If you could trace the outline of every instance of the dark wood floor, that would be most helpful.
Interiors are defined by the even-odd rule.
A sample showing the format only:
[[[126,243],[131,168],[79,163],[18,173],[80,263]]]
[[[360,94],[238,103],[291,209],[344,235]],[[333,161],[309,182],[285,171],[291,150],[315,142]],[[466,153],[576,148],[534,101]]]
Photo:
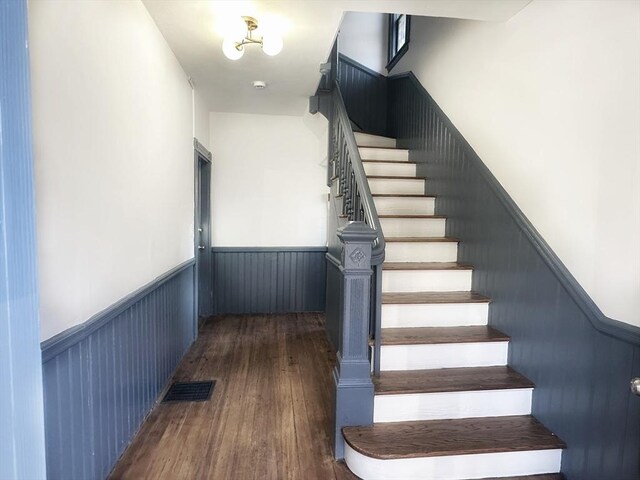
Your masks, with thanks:
[[[331,373],[334,357],[325,338],[322,314],[288,314],[284,315],[235,315],[217,317],[202,325],[199,338],[180,364],[173,381],[217,379],[217,383],[211,401],[205,402],[158,404],[114,469],[111,479],[355,479],[343,463],[334,462],[331,452],[331,419],[332,386]]]

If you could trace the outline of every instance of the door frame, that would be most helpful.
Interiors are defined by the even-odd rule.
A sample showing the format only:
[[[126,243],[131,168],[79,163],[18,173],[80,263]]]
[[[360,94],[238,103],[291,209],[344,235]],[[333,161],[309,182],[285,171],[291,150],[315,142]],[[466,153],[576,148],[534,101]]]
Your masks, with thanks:
[[[202,215],[200,199],[201,167],[201,160],[207,168],[211,169],[212,159],[212,153],[207,149],[194,137],[193,141],[194,145],[194,226],[193,235],[195,264],[194,273],[194,340],[198,335],[198,330],[200,322],[199,313],[199,272],[200,274],[199,235],[198,226],[201,222]],[[209,225],[211,225],[211,211],[209,208]],[[211,227],[209,234],[211,236]],[[211,250],[209,244],[209,252]]]
[[[4,388],[0,404],[0,477],[5,479],[46,478],[46,458],[42,359],[40,341],[39,295],[37,253],[35,191],[34,178],[31,97],[28,33],[28,9],[26,0],[0,2],[0,252],[0,378]]]

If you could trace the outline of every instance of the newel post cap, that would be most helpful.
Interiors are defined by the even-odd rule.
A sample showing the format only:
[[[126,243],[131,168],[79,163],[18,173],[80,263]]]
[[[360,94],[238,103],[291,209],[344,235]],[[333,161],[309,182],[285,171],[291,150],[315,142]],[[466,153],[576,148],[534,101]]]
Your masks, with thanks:
[[[363,222],[351,222],[337,230],[337,235],[344,246],[342,254],[342,264],[346,272],[351,272],[355,274],[371,273],[371,263],[372,243],[376,237],[376,232]]]
[[[338,229],[337,230],[337,235],[344,244],[351,243],[367,243],[371,244],[377,235],[375,231],[363,222],[349,222],[348,224]]]

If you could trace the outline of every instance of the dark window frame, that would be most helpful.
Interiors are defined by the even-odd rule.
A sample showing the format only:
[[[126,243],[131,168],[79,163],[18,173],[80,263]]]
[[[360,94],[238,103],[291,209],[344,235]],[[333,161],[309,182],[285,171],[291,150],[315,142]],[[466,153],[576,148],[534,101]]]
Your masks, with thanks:
[[[388,14],[388,63],[385,68],[389,73],[402,57],[409,49],[410,38],[411,16],[404,14]],[[399,18],[404,15],[406,20],[405,27],[405,42],[399,49],[397,48],[398,28],[398,24]]]

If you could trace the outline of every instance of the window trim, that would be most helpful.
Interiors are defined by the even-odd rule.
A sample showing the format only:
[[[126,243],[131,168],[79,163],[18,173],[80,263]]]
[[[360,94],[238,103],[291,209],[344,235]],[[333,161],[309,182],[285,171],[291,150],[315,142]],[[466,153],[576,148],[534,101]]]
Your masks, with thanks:
[[[411,15],[404,14],[406,19],[406,26],[405,43],[399,50],[395,51],[395,44],[397,36],[397,32],[394,17],[395,14],[388,14],[388,62],[386,66],[387,72],[390,72],[402,57],[409,49],[411,24]]]

